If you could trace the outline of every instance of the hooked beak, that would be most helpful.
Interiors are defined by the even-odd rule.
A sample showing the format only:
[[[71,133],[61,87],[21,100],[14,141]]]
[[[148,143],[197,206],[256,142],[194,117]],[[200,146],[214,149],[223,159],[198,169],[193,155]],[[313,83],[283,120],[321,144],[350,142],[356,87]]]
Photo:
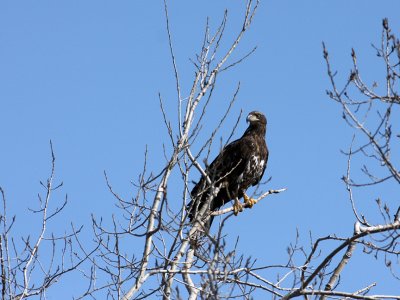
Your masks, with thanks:
[[[251,114],[249,114],[246,119],[246,120],[248,123],[251,122],[257,121],[258,119],[255,115]]]

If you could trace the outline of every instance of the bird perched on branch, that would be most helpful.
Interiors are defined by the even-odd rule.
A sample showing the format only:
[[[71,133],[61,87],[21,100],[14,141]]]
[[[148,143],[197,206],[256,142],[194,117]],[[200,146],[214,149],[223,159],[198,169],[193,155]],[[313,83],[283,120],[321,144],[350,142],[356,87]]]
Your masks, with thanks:
[[[189,218],[192,221],[198,217],[205,222],[205,226],[208,231],[213,220],[213,216],[209,216],[211,212],[216,211],[228,201],[234,200],[234,214],[236,215],[244,209],[239,199],[243,197],[245,205],[251,208],[256,201],[245,194],[246,190],[251,186],[258,184],[263,176],[267,164],[268,156],[268,150],[265,139],[267,121],[265,116],[261,112],[253,111],[247,117],[248,127],[241,138],[228,144],[205,170],[207,177],[203,175],[194,187],[191,192],[192,201],[188,204]]]

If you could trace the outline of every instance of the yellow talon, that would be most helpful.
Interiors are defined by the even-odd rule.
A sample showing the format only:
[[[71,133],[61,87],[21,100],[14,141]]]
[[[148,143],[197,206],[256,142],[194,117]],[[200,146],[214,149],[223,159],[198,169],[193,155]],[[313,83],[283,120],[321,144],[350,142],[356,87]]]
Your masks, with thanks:
[[[234,215],[237,216],[239,212],[242,212],[243,211],[243,207],[239,200],[237,199],[235,199],[235,201],[233,205]]]
[[[244,197],[243,195],[245,205],[246,205],[250,208],[252,208],[254,204],[258,203],[257,202],[257,200],[256,200],[252,198],[251,198],[245,194],[244,193]]]

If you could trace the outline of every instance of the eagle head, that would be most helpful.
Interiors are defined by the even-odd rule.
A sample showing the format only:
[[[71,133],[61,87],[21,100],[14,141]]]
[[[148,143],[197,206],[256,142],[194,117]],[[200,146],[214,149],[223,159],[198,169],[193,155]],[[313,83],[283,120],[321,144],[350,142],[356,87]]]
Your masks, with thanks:
[[[257,111],[253,111],[249,113],[246,119],[246,121],[250,123],[252,125],[260,124],[265,126],[267,122],[266,118],[263,113]]]

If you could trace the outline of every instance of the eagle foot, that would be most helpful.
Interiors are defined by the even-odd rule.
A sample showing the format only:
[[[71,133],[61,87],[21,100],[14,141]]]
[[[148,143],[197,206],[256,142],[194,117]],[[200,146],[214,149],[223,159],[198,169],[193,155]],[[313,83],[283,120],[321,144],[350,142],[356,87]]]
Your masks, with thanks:
[[[249,207],[250,208],[252,208],[254,204],[258,203],[257,202],[257,200],[256,200],[252,198],[251,198],[245,194],[244,193],[244,197],[243,195],[245,205]]]
[[[243,206],[238,199],[235,199],[235,201],[233,205],[234,215],[237,216],[239,212],[242,212],[243,210]]]

